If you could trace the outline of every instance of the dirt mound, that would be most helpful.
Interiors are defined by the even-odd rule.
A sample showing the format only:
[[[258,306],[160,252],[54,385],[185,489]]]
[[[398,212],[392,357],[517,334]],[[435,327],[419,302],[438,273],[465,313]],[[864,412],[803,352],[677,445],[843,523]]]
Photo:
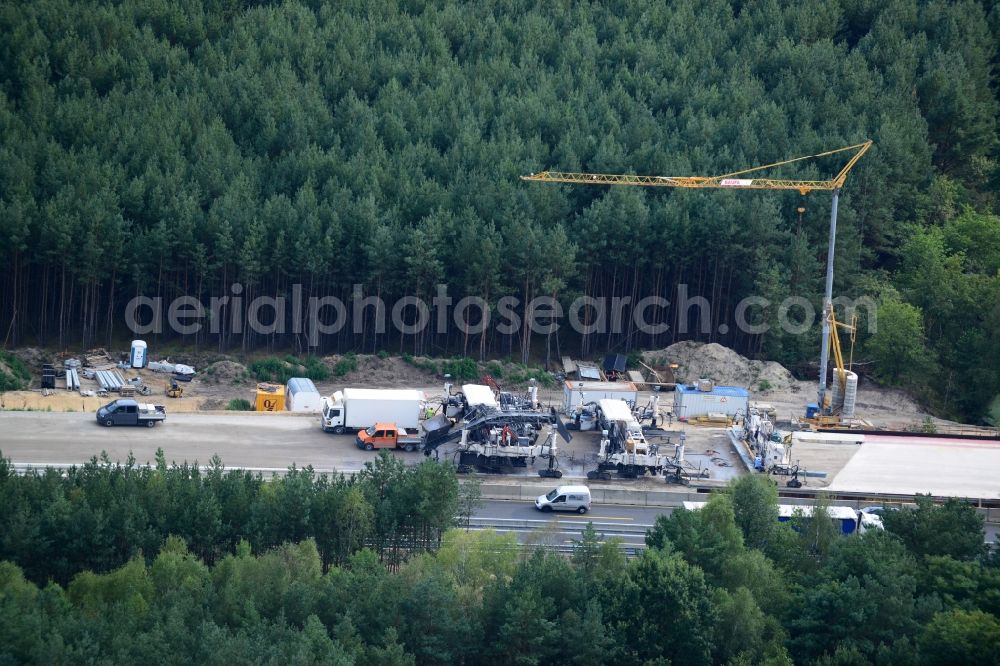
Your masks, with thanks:
[[[199,377],[204,383],[219,384],[232,384],[235,380],[243,381],[248,375],[247,368],[243,364],[229,360],[222,360],[208,366],[203,372],[199,373]]]
[[[13,349],[9,352],[18,358],[30,369],[34,370],[39,369],[42,363],[50,362],[51,358],[51,354],[34,347],[24,347],[26,348]]]
[[[207,398],[200,401],[200,410],[205,411],[213,411],[226,410],[228,402],[223,399],[215,398]]]
[[[899,389],[878,386],[869,381],[862,381],[859,387],[856,403],[856,408],[863,411],[873,411],[880,410],[901,417],[915,418],[924,416],[923,410],[913,398],[905,392]]]
[[[760,392],[762,384],[768,390],[783,390],[789,388],[795,381],[791,373],[777,362],[749,360],[731,349],[715,343],[708,344],[690,341],[684,341],[672,345],[662,350],[643,352],[644,362],[651,364],[678,364],[674,373],[677,381],[688,383],[701,378],[709,378],[719,384],[746,387]]]

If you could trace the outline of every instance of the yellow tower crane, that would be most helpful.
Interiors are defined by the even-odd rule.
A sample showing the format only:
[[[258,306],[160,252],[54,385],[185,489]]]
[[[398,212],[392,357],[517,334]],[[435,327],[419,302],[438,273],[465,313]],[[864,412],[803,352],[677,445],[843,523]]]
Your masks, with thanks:
[[[827,190],[832,192],[831,215],[825,290],[823,306],[823,326],[819,375],[818,408],[829,414],[831,400],[827,395],[827,374],[831,335],[831,326],[834,321],[832,299],[833,267],[839,194],[849,172],[872,145],[872,140],[861,143],[804,157],[799,157],[716,176],[658,176],[598,174],[545,171],[520,177],[524,180],[535,182],[628,186],[779,190],[795,190],[804,195],[813,190]],[[835,177],[829,180],[800,180],[750,177],[754,174],[797,162],[824,157],[840,153],[852,153],[847,162]]]

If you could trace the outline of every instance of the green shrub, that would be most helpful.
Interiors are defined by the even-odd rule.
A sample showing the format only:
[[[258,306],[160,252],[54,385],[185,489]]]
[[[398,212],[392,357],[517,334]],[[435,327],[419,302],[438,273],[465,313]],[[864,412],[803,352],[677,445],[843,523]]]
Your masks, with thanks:
[[[25,389],[30,382],[31,376],[30,372],[21,360],[9,352],[4,351],[0,351],[0,363],[4,364],[9,370],[8,372],[0,368],[0,391],[12,391]]]
[[[499,381],[505,376],[504,368],[500,363],[495,361],[491,361],[486,368],[486,372],[493,377]]]
[[[305,371],[303,375],[315,381],[323,381],[329,379],[331,373],[327,365],[319,358],[315,356],[308,356],[304,362]],[[351,358],[353,365],[350,369],[352,370],[356,368],[356,361],[352,352],[346,355]]]
[[[341,377],[357,369],[357,359],[354,353],[350,352],[342,357],[335,363],[333,373],[336,377]],[[317,379],[316,377],[312,377],[310,378]]]
[[[759,391],[763,392],[771,390],[772,386],[768,380],[762,380],[759,382],[758,389]]]
[[[472,358],[465,358],[447,360],[442,363],[441,370],[441,374],[450,374],[453,380],[459,381],[477,379],[480,377],[478,365]]]
[[[552,374],[540,368],[539,367],[536,377],[539,386],[546,388],[554,388],[560,384]]]
[[[384,360],[390,357],[390,353],[385,350],[379,350],[376,355],[379,359]]]
[[[270,357],[271,358],[260,359],[252,362],[249,367],[249,372],[259,381],[273,382],[285,384],[287,380],[296,375],[291,365],[281,359]]]
[[[552,374],[539,367],[531,367],[521,364],[517,364],[507,372],[506,383],[512,385],[528,385],[533,378],[539,387],[552,387],[556,386],[556,381]]]
[[[322,381],[330,378],[330,372],[326,365],[318,357],[310,356],[301,359],[292,355],[287,355],[283,358],[270,357],[253,361],[249,367],[250,374],[258,380],[283,384],[293,377],[306,377],[318,381]]]
[[[249,401],[242,398],[230,400],[226,408],[227,410],[234,411],[254,411],[254,405]]]
[[[21,390],[26,387],[20,380],[0,369],[0,392]]]

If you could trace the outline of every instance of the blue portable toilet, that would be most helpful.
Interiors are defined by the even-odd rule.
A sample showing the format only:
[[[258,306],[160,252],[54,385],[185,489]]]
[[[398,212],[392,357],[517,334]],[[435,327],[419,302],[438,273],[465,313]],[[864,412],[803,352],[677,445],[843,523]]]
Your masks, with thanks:
[[[806,410],[806,418],[815,418],[819,413],[819,407],[818,403],[808,403]]]
[[[133,340],[131,344],[130,356],[130,360],[129,364],[131,368],[145,368],[148,362],[147,353],[147,343],[141,340]]]

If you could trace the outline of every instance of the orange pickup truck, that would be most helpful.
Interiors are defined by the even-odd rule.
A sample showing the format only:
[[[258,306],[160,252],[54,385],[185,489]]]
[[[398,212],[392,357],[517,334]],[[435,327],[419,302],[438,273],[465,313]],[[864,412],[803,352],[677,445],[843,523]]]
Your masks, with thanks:
[[[409,431],[394,424],[388,423],[377,423],[357,433],[356,442],[357,447],[370,451],[375,449],[386,448],[396,448],[411,452],[417,450],[421,443],[419,432],[415,430]]]

